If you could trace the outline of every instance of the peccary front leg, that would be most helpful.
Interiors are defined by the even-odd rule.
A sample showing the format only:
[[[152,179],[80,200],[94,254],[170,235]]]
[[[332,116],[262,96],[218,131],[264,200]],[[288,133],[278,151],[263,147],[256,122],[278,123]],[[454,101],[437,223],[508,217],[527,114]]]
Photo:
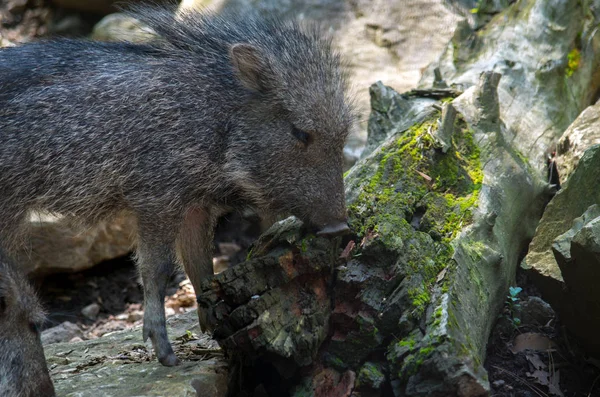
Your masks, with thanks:
[[[175,256],[173,240],[165,238],[165,230],[160,231],[154,226],[139,224],[137,256],[137,262],[142,279],[144,294],[144,313],[143,336],[144,342],[150,338],[160,363],[166,366],[174,366],[179,364],[179,360],[176,356],[168,339],[164,306],[167,283],[174,270]],[[160,225],[160,221],[155,224]]]
[[[214,231],[217,219],[221,212],[216,208],[205,208],[195,207],[187,210],[184,220],[177,239],[177,249],[179,258],[196,292],[200,291],[200,285],[207,278],[213,275],[213,264],[212,262]],[[203,332],[211,331],[209,325],[206,312],[199,307],[198,312],[200,327]]]

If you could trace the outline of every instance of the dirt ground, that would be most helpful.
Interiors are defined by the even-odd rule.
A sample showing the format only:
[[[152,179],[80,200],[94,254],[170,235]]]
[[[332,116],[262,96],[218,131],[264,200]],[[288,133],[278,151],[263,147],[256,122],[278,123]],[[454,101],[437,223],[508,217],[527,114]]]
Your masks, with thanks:
[[[486,361],[484,365],[488,372],[493,397],[533,397],[537,396],[592,397],[600,397],[600,361],[596,358],[589,357],[577,346],[577,342],[561,324],[559,319],[551,309],[540,316],[539,308],[525,306],[524,302],[532,298],[541,296],[524,274],[518,273],[517,284],[522,290],[517,296],[516,304],[521,306],[521,310],[514,310],[524,321],[517,327],[510,309],[514,304],[506,304],[503,312],[500,316],[488,342]],[[543,317],[543,321],[534,321],[536,317]]]

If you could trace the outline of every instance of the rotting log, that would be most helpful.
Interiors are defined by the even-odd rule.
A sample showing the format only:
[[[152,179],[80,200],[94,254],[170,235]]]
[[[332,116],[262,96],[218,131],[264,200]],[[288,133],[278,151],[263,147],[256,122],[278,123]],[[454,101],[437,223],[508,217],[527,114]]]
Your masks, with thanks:
[[[590,1],[560,0],[520,0],[494,18],[477,33],[463,26],[432,70],[438,69],[451,90],[426,89],[427,74],[421,89],[403,96],[380,83],[371,86],[372,111],[369,122],[369,140],[364,157],[345,176],[349,222],[354,235],[333,242],[305,234],[300,223],[292,218],[275,225],[258,241],[247,262],[207,281],[198,293],[199,307],[210,312],[216,338],[233,361],[231,395],[304,396],[462,396],[488,395],[489,385],[483,364],[488,336],[515,276],[518,260],[533,233],[552,191],[545,180],[543,160],[554,139],[591,100],[598,85],[594,69],[598,64],[598,42],[591,30]],[[452,129],[443,119],[441,109],[449,103],[456,112]],[[574,49],[585,55],[576,66],[567,62]],[[446,152],[440,150],[440,135],[446,143]],[[449,92],[448,97],[439,99],[438,92]]]

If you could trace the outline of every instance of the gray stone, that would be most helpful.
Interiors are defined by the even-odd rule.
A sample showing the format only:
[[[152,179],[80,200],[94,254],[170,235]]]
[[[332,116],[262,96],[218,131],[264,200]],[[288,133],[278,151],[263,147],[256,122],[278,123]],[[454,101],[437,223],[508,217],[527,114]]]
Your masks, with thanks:
[[[565,233],[557,237],[552,246],[554,254],[564,280],[565,287],[566,302],[559,307],[564,309],[559,312],[561,320],[591,354],[600,355],[600,342],[597,336],[597,330],[600,325],[600,291],[598,285],[600,270],[600,206],[592,205],[583,215],[573,221],[573,227]]]
[[[81,311],[82,314],[87,318],[91,320],[95,320],[97,317],[99,313],[100,309],[100,305],[97,303],[92,303],[92,304],[85,306]]]
[[[539,297],[531,296],[521,303],[521,312],[520,317],[521,321],[521,325],[537,326],[538,327],[547,325],[551,320],[555,319],[555,315],[554,311],[550,305]]]
[[[197,323],[197,312],[193,311],[185,314],[172,317],[167,321],[169,334],[177,354],[182,361],[180,366],[166,367],[159,364],[152,356],[151,348],[143,344],[141,328],[108,334],[98,339],[75,343],[59,343],[45,346],[45,352],[57,395],[65,397],[120,397],[183,396],[222,397],[226,395],[227,367],[218,347],[207,335],[200,333]],[[198,394],[193,386],[198,387]]]
[[[594,77],[600,67],[600,57],[592,54],[600,54],[600,35],[594,34],[600,15],[594,12],[590,0],[581,3],[577,0],[531,0],[515,2],[507,9],[494,16],[481,30],[475,31],[472,26],[466,23],[461,24],[439,59],[428,66],[419,87],[430,87],[435,80],[435,69],[439,69],[442,77],[447,83],[465,89],[476,84],[482,71],[493,71],[503,75],[498,88],[501,117],[507,128],[506,140],[529,161],[532,166],[545,173],[546,156],[565,130],[594,98],[600,86],[600,79]],[[477,4],[496,10],[504,7],[506,2],[486,0]],[[573,57],[574,51],[581,55],[578,61],[569,64],[569,56]],[[561,98],[560,104],[556,103],[556,98]]]
[[[41,335],[42,344],[46,345],[63,342],[68,342],[76,337],[81,337],[83,334],[81,329],[77,325],[70,322],[66,321],[54,327],[44,330]]]

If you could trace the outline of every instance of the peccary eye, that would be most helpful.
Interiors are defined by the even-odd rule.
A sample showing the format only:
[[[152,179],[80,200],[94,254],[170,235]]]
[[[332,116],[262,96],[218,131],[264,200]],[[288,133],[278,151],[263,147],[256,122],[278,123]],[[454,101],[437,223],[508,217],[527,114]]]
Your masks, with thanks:
[[[296,139],[297,139],[305,145],[308,145],[310,142],[310,138],[311,138],[310,134],[306,132],[295,127],[293,127],[292,132],[292,133]]]

